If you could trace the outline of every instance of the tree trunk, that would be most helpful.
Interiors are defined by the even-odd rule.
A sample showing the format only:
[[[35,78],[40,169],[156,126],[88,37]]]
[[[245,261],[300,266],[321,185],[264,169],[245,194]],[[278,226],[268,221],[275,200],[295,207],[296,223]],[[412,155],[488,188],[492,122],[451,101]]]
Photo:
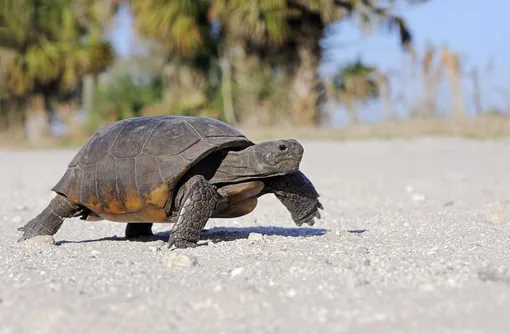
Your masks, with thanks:
[[[8,130],[8,114],[9,110],[8,107],[8,103],[7,101],[0,98],[0,133],[5,134]]]
[[[271,117],[270,112],[265,106],[268,104],[262,102],[259,97],[260,89],[259,83],[264,80],[264,72],[262,64],[258,55],[254,53],[250,54],[248,52],[245,41],[239,38],[231,37],[227,35],[225,43],[226,49],[225,55],[231,65],[232,77],[236,84],[236,92],[233,97],[234,105],[234,109],[236,112],[239,123],[254,125],[264,125],[271,122]]]
[[[293,76],[289,95],[289,100],[291,104],[291,113],[293,121],[297,125],[316,125],[318,121],[317,112],[317,101],[318,95],[315,89],[317,82],[316,72],[318,67],[319,62],[318,55],[314,53],[312,48],[308,46],[302,45],[297,48],[299,62]]]
[[[336,112],[337,106],[339,101],[338,100],[336,90],[331,77],[329,77],[324,79],[322,83],[324,91],[323,92],[323,98],[324,100],[320,107],[319,111],[320,115],[319,120],[319,126],[327,125],[331,125],[332,119],[333,121],[333,116]]]
[[[231,66],[228,58],[223,56],[220,60],[221,72],[221,85],[223,105],[223,113],[225,118],[227,122],[232,125],[237,125],[237,120],[235,114],[233,105],[232,86],[232,81]]]
[[[309,17],[305,17],[297,26],[293,27],[295,37],[296,48],[291,50],[288,56],[290,59],[287,63],[287,71],[290,75],[291,81],[289,94],[290,110],[294,124],[299,125],[316,125],[320,123],[318,108],[320,94],[317,89],[319,82],[317,71],[319,65],[321,54],[321,49],[319,43],[324,28],[319,17],[311,15]]]
[[[30,96],[26,111],[25,131],[25,135],[26,139],[30,142],[39,142],[44,140],[51,136],[51,127],[48,110],[47,111],[45,97],[41,95]]]
[[[95,79],[93,75],[86,75],[83,79],[83,86],[82,91],[83,101],[82,106],[83,104],[83,108],[87,114],[89,114],[91,109],[94,102]]]
[[[395,120],[396,116],[394,108],[391,97],[391,88],[390,81],[387,75],[382,73],[378,73],[376,79],[377,85],[379,92],[380,99],[382,112],[382,117],[384,121],[391,120]]]
[[[2,138],[4,135],[7,140],[13,140],[15,141],[24,139],[24,118],[23,110],[21,106],[21,101],[15,100],[5,100],[0,102],[1,106],[0,111],[1,118],[0,119],[1,125]]]
[[[357,112],[356,101],[354,97],[349,93],[344,92],[340,92],[339,95],[339,100],[341,104],[345,106],[347,111],[348,121],[349,125],[353,125],[358,124],[358,117]]]
[[[483,111],[482,102],[481,91],[479,77],[478,69],[477,68],[473,68],[472,72],[473,90],[473,101],[475,109],[475,115],[481,115]]]
[[[61,122],[65,125],[67,133],[65,137],[71,140],[80,138],[85,136],[85,132],[79,120],[79,113],[78,115],[79,108],[79,104],[76,99],[72,99],[65,102],[61,102],[56,104],[56,112],[57,116]]]

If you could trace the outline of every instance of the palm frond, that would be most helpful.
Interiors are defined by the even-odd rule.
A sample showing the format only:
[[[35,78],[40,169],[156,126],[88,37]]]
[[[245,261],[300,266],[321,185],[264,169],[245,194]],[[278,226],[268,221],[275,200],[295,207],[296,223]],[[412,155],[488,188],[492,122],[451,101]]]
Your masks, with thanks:
[[[363,102],[367,101],[373,98],[378,98],[380,91],[380,81],[379,74],[376,68],[365,64],[359,59],[342,67],[339,72],[335,75],[333,83],[336,91],[345,101],[346,97],[349,101],[353,101],[357,100]]]
[[[288,17],[296,14],[288,5],[288,0],[264,0],[256,1],[234,0],[230,1],[226,0],[217,0],[212,3],[212,10],[220,20],[222,24],[228,29],[230,34],[239,36],[252,42],[259,43],[281,44],[291,33],[287,20]]]
[[[412,34],[404,18],[394,14],[388,9],[374,5],[374,0],[333,0],[334,4],[336,5],[344,11],[348,17],[353,17],[357,16],[361,22],[363,28],[371,28],[375,26],[383,26],[391,30],[397,29],[399,36],[401,45],[407,49],[411,46],[412,40]],[[427,0],[408,0],[408,2],[424,2]]]
[[[131,4],[136,20],[136,28],[144,35],[159,40],[164,44],[168,51],[187,56],[196,52],[204,43],[204,35],[207,28],[200,25],[200,16],[204,14],[206,8],[201,1],[177,0],[170,1],[154,0],[132,0]]]
[[[83,24],[72,5],[81,1],[90,4],[99,0],[51,0],[39,1],[17,0],[1,0],[0,5],[0,41],[3,47],[7,47],[17,55],[0,70],[6,78],[5,82],[0,83],[3,89],[17,96],[29,94],[36,87],[50,86],[60,88],[64,90],[73,89],[83,75],[99,71],[112,61],[113,54],[110,46],[102,40],[100,23],[94,19],[92,9],[87,12],[79,12],[82,17],[88,18],[87,22],[88,26],[84,29]]]

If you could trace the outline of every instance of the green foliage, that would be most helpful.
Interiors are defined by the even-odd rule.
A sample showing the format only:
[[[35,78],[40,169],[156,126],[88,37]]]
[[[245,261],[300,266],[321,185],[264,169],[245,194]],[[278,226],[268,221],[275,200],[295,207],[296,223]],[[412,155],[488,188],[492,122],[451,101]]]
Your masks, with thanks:
[[[110,83],[100,85],[94,90],[93,105],[88,116],[89,128],[92,132],[106,123],[112,122],[131,117],[139,116],[141,111],[146,107],[160,102],[162,89],[160,77],[154,77],[149,79],[144,82],[138,82],[132,75],[122,75]]]
[[[299,15],[298,11],[289,7],[287,0],[263,0],[257,1],[235,0],[217,0],[212,2],[211,10],[229,33],[237,37],[248,39],[256,43],[266,43],[281,44],[291,33],[288,22],[288,18]]]
[[[42,92],[46,94],[56,94],[56,89],[65,92],[75,89],[83,75],[100,71],[111,63],[113,55],[110,45],[101,39],[102,29],[92,0],[73,1],[69,0],[47,0],[43,1],[15,0],[0,0],[0,45],[14,52],[15,56],[5,64],[1,72],[5,72],[5,81],[2,87],[13,96],[22,97],[34,92]],[[74,5],[79,2],[86,5],[87,12],[76,12]]]
[[[359,59],[354,62],[346,64],[345,66],[341,68],[334,78],[334,86],[336,90],[346,98],[350,100],[357,100],[360,102],[366,102],[379,96],[379,88],[378,83],[375,77],[377,70],[375,67],[364,64]]]
[[[208,33],[207,26],[204,22],[204,18],[207,8],[207,1],[195,0],[197,1],[181,0],[164,1],[160,0],[131,0],[130,4],[137,18],[136,24],[140,32],[147,36],[162,41],[168,52],[184,56],[188,56],[199,52],[200,48],[204,46],[206,37]]]
[[[166,89],[179,93],[165,95],[169,100],[165,102],[167,107],[190,114],[214,106],[214,110],[232,114],[232,105],[236,113],[259,111],[261,103],[274,111],[301,108],[315,109],[316,104],[311,102],[315,83],[308,83],[314,75],[321,57],[319,43],[327,24],[340,20],[348,19],[358,21],[363,28],[384,25],[393,31],[397,28],[402,44],[407,47],[412,39],[406,24],[401,17],[392,14],[389,6],[375,0],[312,0],[306,1],[284,0],[130,0],[138,32],[145,36],[160,42],[166,50],[171,62],[198,70],[194,75],[206,77],[217,68],[219,59],[226,58],[229,63],[229,78],[222,80],[223,86],[210,81],[204,86],[191,91],[184,81],[174,80]],[[349,95],[356,94],[363,99],[378,95],[370,79],[362,84],[361,76],[353,77],[345,73],[344,89]],[[200,95],[209,99],[209,103],[200,102],[192,105],[182,102],[196,99],[184,97],[187,93],[194,97]],[[271,64],[285,72],[282,76],[276,76],[272,71],[266,72],[260,64]],[[299,99],[307,101],[289,101],[292,91],[299,86]],[[232,85],[223,93],[231,96],[225,97],[221,95],[226,81],[231,81]],[[230,99],[225,111],[224,98]],[[213,26],[217,32],[210,33]],[[299,79],[309,81],[298,83]],[[359,89],[368,89],[365,93]],[[409,2],[414,0],[400,0]]]
[[[161,43],[167,55],[178,67],[196,70],[189,73],[177,70],[175,78],[164,88],[160,79],[151,79],[149,83],[140,84],[131,76],[121,76],[113,82],[96,88],[89,124],[93,128],[105,123],[146,113],[204,115],[225,119],[224,110],[227,101],[235,108],[257,113],[263,103],[273,113],[290,110],[289,92],[297,86],[305,90],[313,86],[291,80],[311,81],[311,75],[297,75],[297,70],[314,74],[321,50],[318,46],[326,25],[336,20],[357,19],[365,26],[374,26],[383,23],[399,31],[402,44],[407,45],[411,39],[404,20],[391,14],[389,10],[378,6],[381,2],[374,0],[183,0],[130,0],[129,4],[135,15],[135,23],[139,33]],[[113,62],[111,46],[102,40],[106,19],[117,1],[89,0],[0,0],[0,45],[15,54],[8,61],[0,62],[0,95],[12,98],[23,98],[33,94],[55,95],[76,91],[83,75],[99,73]],[[356,64],[343,70],[337,77],[337,89],[359,100],[378,96],[372,69]],[[223,77],[219,64],[220,57],[229,61],[229,77]],[[175,94],[169,94],[174,101],[162,101],[163,88]],[[226,86],[232,93],[226,102],[223,90]],[[211,27],[219,24],[219,34],[211,34]],[[236,56],[233,45],[242,49],[241,56]],[[156,106],[149,111],[147,106]],[[273,68],[282,70],[278,74]]]
[[[256,100],[259,103],[264,102],[268,103],[277,110],[288,111],[288,92],[290,83],[288,78],[283,75],[275,75],[272,71],[268,70],[264,71],[261,69],[255,72],[250,78],[252,83],[249,92]],[[238,97],[242,99],[242,96]]]

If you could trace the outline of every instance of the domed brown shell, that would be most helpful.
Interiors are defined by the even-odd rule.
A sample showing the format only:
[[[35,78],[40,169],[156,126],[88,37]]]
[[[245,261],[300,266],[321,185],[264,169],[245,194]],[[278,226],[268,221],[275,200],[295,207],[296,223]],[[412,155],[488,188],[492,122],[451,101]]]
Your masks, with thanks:
[[[168,219],[164,208],[168,200],[173,198],[175,185],[188,170],[207,155],[217,150],[227,148],[243,148],[253,145],[245,136],[227,124],[214,119],[182,116],[155,116],[130,118],[107,125],[94,134],[71,161],[65,174],[52,190],[89,209],[102,218],[113,221],[132,222],[139,221],[164,222]]]

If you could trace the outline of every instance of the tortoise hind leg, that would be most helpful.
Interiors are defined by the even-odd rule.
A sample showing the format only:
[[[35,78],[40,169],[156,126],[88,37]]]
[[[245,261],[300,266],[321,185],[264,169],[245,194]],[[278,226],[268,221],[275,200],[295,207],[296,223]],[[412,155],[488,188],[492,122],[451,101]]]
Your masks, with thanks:
[[[151,223],[127,223],[125,231],[125,235],[126,239],[132,239],[142,237],[148,237],[153,236],[152,229],[153,224]]]
[[[44,210],[22,227],[18,228],[19,231],[23,231],[23,236],[18,241],[18,242],[41,235],[54,235],[60,228],[65,219],[78,216],[83,211],[81,207],[71,202],[65,197],[61,195],[58,195],[53,198],[49,204]]]
[[[168,247],[184,248],[195,247],[200,238],[200,233],[215,210],[221,196],[211,184],[201,175],[195,175],[184,184],[179,191],[182,195],[178,194],[177,198],[182,198],[178,217],[177,221],[173,227],[168,242]]]

